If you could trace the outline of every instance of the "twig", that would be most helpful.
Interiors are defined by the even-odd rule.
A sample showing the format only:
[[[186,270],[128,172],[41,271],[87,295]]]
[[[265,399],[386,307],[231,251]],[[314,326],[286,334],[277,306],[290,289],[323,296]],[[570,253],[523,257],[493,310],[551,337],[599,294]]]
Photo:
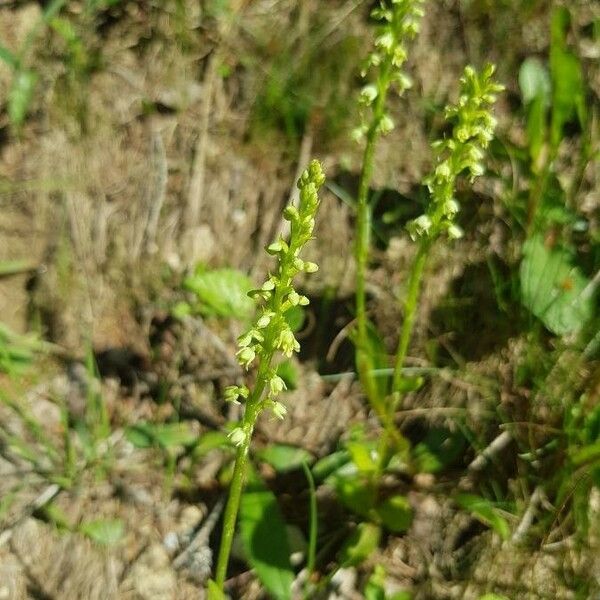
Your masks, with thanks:
[[[217,502],[204,522],[198,530],[187,547],[181,553],[175,557],[172,564],[173,568],[177,570],[187,565],[192,554],[200,547],[207,545],[210,535],[220,517],[224,504],[225,497],[223,495]]]
[[[511,442],[512,436],[510,432],[504,431],[491,442],[468,466],[468,471],[472,472],[476,472],[481,470],[500,452]]]
[[[541,486],[537,486],[530,498],[528,506],[518,526],[513,535],[511,540],[513,544],[519,544],[523,539],[532,525],[539,505],[543,496],[543,489]]]

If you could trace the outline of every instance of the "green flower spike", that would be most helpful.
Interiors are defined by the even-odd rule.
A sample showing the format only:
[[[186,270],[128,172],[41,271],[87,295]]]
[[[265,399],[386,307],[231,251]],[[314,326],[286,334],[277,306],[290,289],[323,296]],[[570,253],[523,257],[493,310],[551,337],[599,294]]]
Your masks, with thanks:
[[[243,484],[248,452],[255,423],[260,413],[267,408],[276,418],[283,419],[287,408],[275,398],[287,388],[282,378],[277,375],[273,363],[278,351],[289,357],[301,348],[286,320],[286,312],[298,305],[305,306],[310,301],[293,288],[293,278],[301,272],[314,273],[318,268],[315,263],[305,261],[300,258],[300,253],[306,243],[312,239],[316,215],[319,205],[318,191],[325,181],[320,163],[314,160],[302,174],[297,184],[300,191],[298,206],[289,205],[284,211],[284,217],[290,224],[289,240],[279,239],[267,247],[266,251],[277,259],[276,269],[261,287],[249,293],[259,307],[257,319],[249,329],[238,338],[238,362],[246,369],[257,365],[256,381],[252,390],[242,386],[231,386],[225,389],[225,400],[232,402],[245,402],[243,419],[229,434],[230,441],[236,448],[236,458],[228,502],[225,510],[223,532],[213,589],[223,589]]]

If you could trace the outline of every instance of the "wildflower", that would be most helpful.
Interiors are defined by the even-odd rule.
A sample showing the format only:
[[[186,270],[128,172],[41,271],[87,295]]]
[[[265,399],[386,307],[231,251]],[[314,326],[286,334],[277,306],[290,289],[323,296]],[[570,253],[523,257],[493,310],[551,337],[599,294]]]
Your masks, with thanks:
[[[236,427],[228,434],[228,438],[230,439],[232,444],[237,447],[242,446],[246,441],[246,434],[241,427]]]

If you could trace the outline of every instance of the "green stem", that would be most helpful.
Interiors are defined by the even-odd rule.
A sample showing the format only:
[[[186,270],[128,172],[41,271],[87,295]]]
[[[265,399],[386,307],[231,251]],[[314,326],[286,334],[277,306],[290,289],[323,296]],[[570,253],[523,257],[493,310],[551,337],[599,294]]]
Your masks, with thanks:
[[[391,62],[387,60],[382,69],[378,85],[378,94],[373,107],[373,117],[366,138],[366,144],[363,156],[357,199],[357,218],[355,251],[356,271],[356,312],[357,326],[356,353],[357,371],[363,383],[367,397],[372,405],[376,403],[377,389],[371,377],[372,368],[368,342],[366,307],[366,274],[370,252],[371,212],[368,196],[373,173],[375,150],[379,132],[379,125],[384,114],[387,95],[390,83]]]
[[[403,376],[402,374],[415,321],[417,304],[420,292],[422,278],[430,244],[428,240],[423,240],[420,244],[413,262],[408,283],[408,289],[405,304],[404,318],[401,330],[396,358],[393,381],[393,391],[395,395],[392,405],[392,410],[396,410],[400,396],[399,391]]]
[[[246,434],[244,442],[237,448],[233,474],[230,486],[230,490],[223,520],[223,528],[215,576],[215,581],[219,590],[223,591],[237,519],[242,491],[243,491],[250,444],[255,421],[260,411],[262,393],[264,389],[264,380],[255,389],[247,404],[243,419],[242,428]]]

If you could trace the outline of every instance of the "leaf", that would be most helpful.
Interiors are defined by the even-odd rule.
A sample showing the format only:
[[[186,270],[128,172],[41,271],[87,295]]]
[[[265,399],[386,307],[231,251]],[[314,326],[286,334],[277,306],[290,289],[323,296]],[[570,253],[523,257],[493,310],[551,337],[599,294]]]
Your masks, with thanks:
[[[353,512],[364,517],[369,517],[376,500],[376,489],[372,482],[372,478],[368,476],[361,476],[356,470],[356,468],[352,462],[353,470],[348,469],[348,472],[339,471],[327,482],[333,484],[339,499],[343,504]]]
[[[316,462],[312,469],[312,473],[316,481],[321,481],[327,478],[350,461],[350,453],[346,450],[339,450],[324,457]]]
[[[386,600],[386,596],[384,587],[385,581],[385,569],[380,565],[376,565],[372,574],[366,584],[364,590],[364,596],[365,600]]]
[[[304,462],[309,463],[313,461],[313,456],[307,451],[301,448],[295,446],[280,444],[272,444],[257,452],[257,456],[263,461],[268,463],[278,472],[282,473],[299,469],[301,468]]]
[[[199,312],[206,315],[243,319],[251,317],[254,311],[254,301],[246,295],[253,287],[251,280],[244,274],[234,269],[225,268],[216,270],[199,272],[192,276],[188,277],[184,280],[184,288],[192,292],[197,296]]]
[[[503,596],[492,593],[489,593],[482,596],[478,599],[481,600],[510,600],[505,596]]]
[[[167,423],[161,424],[141,423],[127,427],[125,434],[127,439],[137,448],[146,448],[158,445],[165,449],[177,446],[187,446],[193,444],[197,439],[197,434],[193,431],[188,423],[182,422],[177,423]]]
[[[230,441],[226,434],[220,431],[209,431],[196,438],[197,440],[194,446],[192,454],[195,460],[204,456],[214,449],[221,449],[227,451],[231,451],[231,446]]]
[[[503,540],[507,540],[510,536],[510,529],[506,520],[498,513],[495,505],[490,501],[482,497],[470,494],[460,494],[455,497],[456,503],[462,508],[468,511],[479,521],[495,530]]]
[[[11,68],[14,70],[18,69],[19,62],[17,57],[7,48],[1,45],[0,46],[0,60],[7,64]]]
[[[550,65],[553,86],[551,136],[552,144],[554,148],[558,147],[563,135],[564,125],[577,118],[583,130],[585,125],[586,115],[585,85],[581,64],[577,56],[567,49],[566,39],[571,15],[566,7],[559,7],[554,10],[552,17],[551,32]]]
[[[551,101],[552,87],[548,71],[541,61],[536,58],[529,57],[522,64],[519,73],[519,84],[524,105],[526,105],[541,97],[543,106],[549,106]]]
[[[274,495],[261,481],[257,480],[250,485],[241,497],[239,519],[242,540],[250,565],[254,568],[259,579],[271,596],[277,600],[290,600],[292,596],[291,592],[294,576],[290,561],[290,551],[285,524]]]
[[[340,562],[341,566],[345,567],[358,565],[371,556],[378,546],[381,538],[381,528],[373,523],[363,522],[358,525],[349,538],[340,552]]]
[[[118,519],[110,520],[99,519],[83,523],[79,528],[80,532],[99,544],[110,546],[117,544],[124,534],[124,526],[122,521]]]
[[[389,530],[396,533],[401,533],[407,531],[412,521],[412,508],[408,500],[405,496],[397,495],[387,499],[382,503],[376,507],[375,511],[384,526]]]
[[[38,77],[37,73],[29,70],[20,70],[15,73],[8,95],[8,113],[10,122],[15,128],[19,128],[23,123],[28,112],[34,93]]]
[[[593,294],[588,286],[589,282],[577,267],[573,266],[571,253],[559,246],[549,249],[547,248],[541,235],[535,235],[526,242],[523,249],[524,256],[520,267],[521,297],[523,305],[542,321],[549,330],[558,335],[564,335],[578,331],[590,320],[594,313]]]

